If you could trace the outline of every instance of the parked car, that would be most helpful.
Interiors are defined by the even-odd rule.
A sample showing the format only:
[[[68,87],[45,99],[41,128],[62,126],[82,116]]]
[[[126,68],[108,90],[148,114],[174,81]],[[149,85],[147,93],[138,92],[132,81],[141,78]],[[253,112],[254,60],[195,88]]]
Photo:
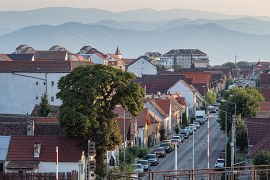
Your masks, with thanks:
[[[191,127],[187,127],[184,129],[188,130],[189,134],[189,135],[193,135],[193,129]]]
[[[200,127],[200,122],[196,121],[193,123],[195,124],[197,129],[201,128]]]
[[[151,166],[154,166],[158,164],[158,158],[156,154],[147,154],[146,159],[147,160],[148,160]]]
[[[149,171],[150,169],[150,164],[148,160],[146,160],[140,159],[142,160],[138,160],[137,163],[142,164],[144,171]]]
[[[183,134],[177,134],[175,135],[180,136],[181,140],[180,142],[182,142],[180,143],[184,142],[184,138],[185,139]]]
[[[140,177],[143,176],[144,169],[141,163],[136,163],[138,164],[133,164],[133,165],[135,168],[134,172],[138,173],[139,178]]]
[[[166,157],[166,151],[164,147],[159,147],[155,148],[155,149],[153,153],[157,155],[159,157]]]
[[[172,145],[173,143],[175,148],[176,146],[179,147],[180,143],[181,142],[177,139],[171,139]]]
[[[166,151],[166,153],[169,153],[173,151],[174,147],[175,146],[171,143],[165,142],[163,143],[162,144],[161,142],[160,147],[164,147]]]
[[[189,127],[193,130],[192,128],[194,128],[194,132],[195,131],[197,130],[197,126],[194,124],[190,124]]]
[[[171,137],[173,138],[169,141],[171,141],[171,143],[173,143],[172,140],[175,139],[179,141],[179,143],[182,142],[182,139],[180,135],[175,135]]]
[[[217,112],[215,107],[209,109],[209,113],[216,113]]]
[[[223,159],[217,159],[215,163],[215,167],[218,168],[223,168],[225,163],[225,160]]]
[[[188,131],[184,131],[184,130],[179,134],[182,134],[186,140],[187,139],[189,138],[189,132]]]

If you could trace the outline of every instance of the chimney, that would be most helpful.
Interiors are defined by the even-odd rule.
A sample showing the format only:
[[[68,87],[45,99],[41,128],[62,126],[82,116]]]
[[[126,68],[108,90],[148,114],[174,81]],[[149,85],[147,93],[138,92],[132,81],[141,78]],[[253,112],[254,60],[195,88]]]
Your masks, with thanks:
[[[34,125],[34,121],[29,119],[28,118],[27,125],[27,136],[34,136],[34,130],[35,126]]]
[[[34,158],[39,158],[40,154],[41,147],[41,143],[35,143],[34,146]]]

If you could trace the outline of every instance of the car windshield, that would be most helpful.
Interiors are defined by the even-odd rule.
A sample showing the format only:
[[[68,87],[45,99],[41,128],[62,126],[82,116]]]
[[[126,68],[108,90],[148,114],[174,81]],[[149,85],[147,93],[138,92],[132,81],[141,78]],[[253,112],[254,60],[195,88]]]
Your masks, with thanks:
[[[171,142],[178,142],[178,140],[176,139],[172,139]]]
[[[219,159],[218,161],[217,159],[217,163],[224,163],[224,160],[223,159]]]
[[[167,143],[163,143],[159,146],[164,147],[169,146],[169,144]]]
[[[156,155],[154,154],[148,154],[147,157],[150,158],[156,158]]]
[[[140,164],[136,164],[134,165],[136,169],[138,169],[142,168],[142,165]]]
[[[137,162],[141,164],[143,165],[147,165],[148,164],[147,160],[141,160]]]
[[[179,139],[179,136],[175,136],[171,137],[174,139],[171,140],[175,139]]]
[[[163,147],[159,147],[154,150],[156,151],[163,151]]]

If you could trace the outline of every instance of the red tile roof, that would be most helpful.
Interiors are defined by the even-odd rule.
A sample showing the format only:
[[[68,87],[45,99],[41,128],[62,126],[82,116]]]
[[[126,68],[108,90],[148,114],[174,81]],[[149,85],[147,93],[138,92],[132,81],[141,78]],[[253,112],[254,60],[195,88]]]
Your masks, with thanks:
[[[260,88],[260,91],[263,96],[265,100],[266,101],[270,101],[270,87],[268,88]]]
[[[259,152],[262,150],[270,151],[270,133],[268,133],[265,137],[260,140],[256,145],[250,148],[249,152],[249,156],[254,156]]]
[[[166,99],[155,99],[155,101],[160,108],[168,115],[170,115],[170,112],[171,104],[169,99],[165,98]]]
[[[38,73],[53,72],[57,73],[58,72],[64,72],[68,73],[75,68],[79,66],[93,65],[91,64],[94,64],[88,61],[61,61],[34,61],[0,61],[0,72],[10,73],[15,72],[25,72]]]
[[[212,73],[210,72],[184,72],[185,77],[187,78],[191,78],[193,79],[192,84],[198,84],[198,83],[202,84],[206,84],[211,82]]]
[[[263,138],[268,134],[270,127],[270,118],[248,118],[246,119],[248,131],[248,139],[249,145],[255,145]]]
[[[159,92],[164,93],[170,88],[174,85],[180,80],[182,80],[184,79],[184,75],[143,75],[142,77],[137,80],[137,82],[139,82],[143,88],[146,87],[146,92],[149,93],[154,93],[156,94],[159,90]]]
[[[270,87],[270,74],[260,74],[260,86],[261,88],[265,88]]]
[[[140,127],[144,127],[145,126],[147,122],[146,119],[148,112],[148,108],[145,108],[139,113],[137,123],[138,129]]]
[[[57,61],[64,61],[68,59],[66,59],[67,57],[67,51],[53,51],[47,50],[49,51],[36,51],[36,53],[34,55],[34,60],[37,61],[52,61],[50,60]]]
[[[264,101],[260,103],[259,106],[260,111],[266,111],[270,112],[270,101]]]
[[[35,123],[44,124],[49,124],[47,123],[52,124],[59,124],[59,119],[55,117],[39,117],[35,118]]]
[[[82,138],[69,138],[62,136],[11,136],[11,139],[8,152],[7,160],[10,161],[14,160],[15,161],[34,161],[55,162],[56,156],[56,146],[58,146],[59,152],[59,162],[77,162],[81,159],[82,151],[80,148],[80,143],[82,142]],[[40,154],[39,158],[34,158],[34,143],[41,143],[41,147]]]

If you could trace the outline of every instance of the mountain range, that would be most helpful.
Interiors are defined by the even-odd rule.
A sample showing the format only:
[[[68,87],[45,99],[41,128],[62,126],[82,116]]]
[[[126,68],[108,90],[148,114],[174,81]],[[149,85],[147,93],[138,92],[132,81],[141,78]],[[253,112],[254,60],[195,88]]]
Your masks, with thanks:
[[[58,44],[75,53],[85,45],[90,45],[105,53],[110,52],[114,52],[117,46],[119,46],[124,57],[132,58],[136,58],[148,51],[158,51],[163,54],[172,49],[189,48],[194,48],[202,50],[210,56],[210,64],[220,64],[227,61],[233,61],[236,53],[240,60],[248,61],[252,60],[256,62],[259,58],[268,59],[268,47],[270,47],[270,22],[268,17],[251,17],[235,16],[199,11],[174,9],[163,11],[158,11],[150,9],[144,9],[121,12],[113,12],[95,9],[53,8],[46,8],[29,11],[15,12],[0,12],[0,20],[6,24],[0,30],[0,51],[3,53],[12,53],[19,44],[27,44],[31,46],[35,49],[43,50],[48,49],[52,46]]]

